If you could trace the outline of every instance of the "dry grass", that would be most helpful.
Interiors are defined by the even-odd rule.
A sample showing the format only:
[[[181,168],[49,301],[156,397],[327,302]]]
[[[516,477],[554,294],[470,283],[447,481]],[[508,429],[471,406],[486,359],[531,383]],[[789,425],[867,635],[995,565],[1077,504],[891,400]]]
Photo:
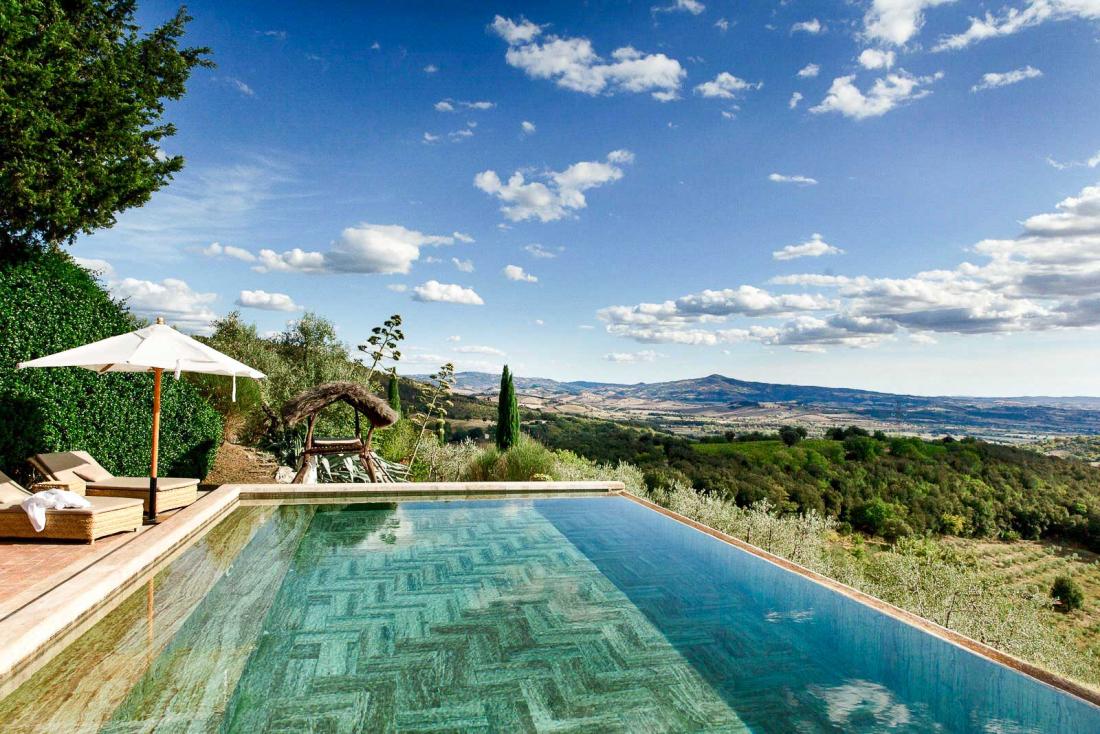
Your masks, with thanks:
[[[1051,625],[1064,632],[1083,650],[1091,649],[1096,655],[1100,655],[1100,555],[1088,551],[1048,542],[1026,541],[1009,542],[952,538],[943,541],[968,558],[972,558],[981,570],[996,576],[1008,584],[1023,589],[1031,589],[1046,595],[1057,575],[1068,575],[1080,585],[1085,596],[1083,609],[1070,613],[1050,612],[1047,620]]]

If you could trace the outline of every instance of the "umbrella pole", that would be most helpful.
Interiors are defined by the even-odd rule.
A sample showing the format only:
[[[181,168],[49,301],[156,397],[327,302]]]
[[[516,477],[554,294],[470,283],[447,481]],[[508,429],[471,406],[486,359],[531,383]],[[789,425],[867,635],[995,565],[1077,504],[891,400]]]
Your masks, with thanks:
[[[154,368],[154,384],[152,430],[151,468],[149,489],[148,514],[149,520],[155,523],[157,512],[156,503],[157,493],[158,458],[161,399],[161,387],[163,368]]]

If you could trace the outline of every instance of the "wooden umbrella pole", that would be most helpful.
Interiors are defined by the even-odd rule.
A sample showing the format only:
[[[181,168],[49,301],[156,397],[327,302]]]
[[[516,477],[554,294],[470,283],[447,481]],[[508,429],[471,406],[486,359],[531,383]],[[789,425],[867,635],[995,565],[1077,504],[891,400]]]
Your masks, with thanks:
[[[151,463],[148,511],[149,519],[155,523],[157,511],[156,505],[157,493],[158,458],[161,399],[161,388],[163,368],[154,368],[154,388],[153,403]]]

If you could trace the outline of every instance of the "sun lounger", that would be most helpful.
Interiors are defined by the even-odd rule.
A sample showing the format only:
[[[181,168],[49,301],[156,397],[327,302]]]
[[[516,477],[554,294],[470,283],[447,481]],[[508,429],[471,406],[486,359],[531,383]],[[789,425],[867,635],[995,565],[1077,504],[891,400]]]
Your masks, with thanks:
[[[149,477],[115,477],[84,450],[36,455],[28,460],[35,468],[50,479],[58,481],[82,481],[86,483],[86,495],[91,496],[121,497],[140,499],[147,505],[149,490]],[[188,506],[197,500],[198,479],[160,477],[157,484],[157,513]]]
[[[21,503],[32,495],[0,471],[0,537],[11,538],[37,538],[53,540],[77,540],[91,543],[98,538],[117,533],[137,530],[142,524],[142,504],[140,500],[115,497],[88,497],[91,508],[46,509],[46,526],[40,533],[35,531],[25,510],[21,507]]]

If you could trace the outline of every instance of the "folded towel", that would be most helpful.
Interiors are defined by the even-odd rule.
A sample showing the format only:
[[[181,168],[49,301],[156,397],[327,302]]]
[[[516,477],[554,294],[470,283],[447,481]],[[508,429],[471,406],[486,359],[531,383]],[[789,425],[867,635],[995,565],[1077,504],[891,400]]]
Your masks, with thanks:
[[[53,489],[35,494],[25,500],[21,504],[36,532],[41,532],[46,526],[46,509],[83,508],[88,508],[92,504],[84,497],[68,490]]]

